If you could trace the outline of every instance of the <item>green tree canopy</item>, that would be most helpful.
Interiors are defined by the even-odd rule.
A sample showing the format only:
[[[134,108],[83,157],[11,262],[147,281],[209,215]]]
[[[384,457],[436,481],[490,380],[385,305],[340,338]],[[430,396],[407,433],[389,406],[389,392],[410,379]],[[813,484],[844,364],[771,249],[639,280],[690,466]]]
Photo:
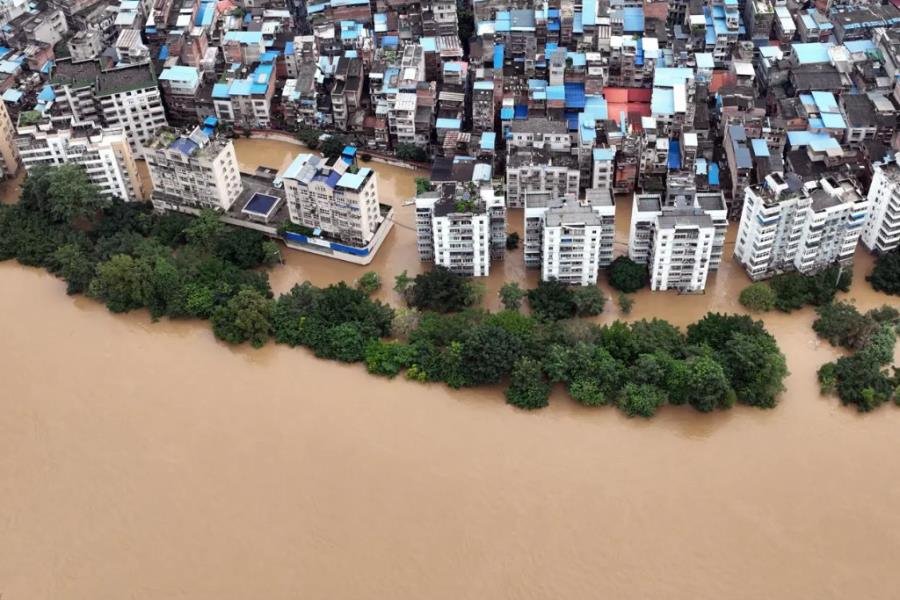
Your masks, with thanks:
[[[255,289],[247,287],[242,289],[224,305],[217,308],[213,313],[211,318],[214,334],[220,339],[232,344],[240,344],[249,341],[253,347],[262,347],[269,338],[272,327],[271,317],[273,303]]]
[[[610,285],[617,290],[627,293],[632,293],[646,286],[649,281],[649,274],[646,265],[639,264],[624,256],[620,256],[610,264],[608,273]]]
[[[538,287],[528,291],[528,301],[534,315],[542,321],[554,321],[571,318],[576,315],[577,307],[574,293],[572,289],[556,280],[538,282]]]

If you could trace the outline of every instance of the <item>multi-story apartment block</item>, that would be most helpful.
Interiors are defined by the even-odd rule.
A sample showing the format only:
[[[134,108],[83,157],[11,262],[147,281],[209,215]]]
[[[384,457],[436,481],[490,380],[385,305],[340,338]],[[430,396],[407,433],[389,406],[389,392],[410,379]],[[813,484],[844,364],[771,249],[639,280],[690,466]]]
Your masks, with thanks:
[[[153,140],[146,146],[145,156],[153,184],[153,205],[158,210],[171,210],[191,212],[206,208],[229,211],[242,192],[242,185],[237,161],[232,141],[227,138],[213,135],[199,127],[187,134],[167,127],[160,130]]]
[[[92,61],[77,63],[61,59],[56,64],[50,81],[57,99],[53,109],[59,116],[70,116],[79,121],[95,121],[108,128],[119,128],[125,131],[134,154],[140,158],[143,145],[154,136],[157,129],[167,124],[160,92],[151,65],[144,64],[109,70],[101,70],[98,62]]]
[[[550,208],[544,213],[541,256],[541,278],[546,281],[553,279],[572,285],[596,285],[599,267],[608,266],[612,260],[615,208],[612,198],[608,193],[598,193],[593,200],[583,204],[566,203],[560,206]]]
[[[215,113],[208,86],[204,86],[201,72],[196,67],[181,65],[165,68],[160,74],[159,79],[160,87],[167,114],[173,124],[194,125],[200,119]]]
[[[565,199],[554,192],[533,193],[526,196],[524,210],[524,257],[526,267],[541,267],[543,280],[556,279],[572,284],[587,285],[596,283],[598,269],[609,264],[612,260],[615,226],[615,205],[610,191],[602,189],[589,189],[584,200]]]
[[[683,292],[699,292],[704,290],[709,272],[717,269],[721,261],[727,224],[725,203],[721,193],[697,193],[686,196],[662,197],[657,194],[638,194],[634,196],[629,243],[629,257],[636,262],[647,264],[650,274],[651,290],[677,290]]]
[[[76,164],[83,167],[91,183],[95,185],[101,194],[129,201],[141,199],[143,194],[137,168],[125,134],[121,129],[101,129],[92,122],[77,121],[69,117],[58,117],[28,125],[20,124],[16,141],[17,150],[25,167],[29,171],[40,165],[55,166],[65,164]]]
[[[12,122],[6,106],[6,102],[0,102],[0,178],[15,176],[18,172],[20,163],[19,155],[15,140],[16,136],[16,129]]]
[[[502,196],[497,196],[489,184],[479,186],[470,182],[450,182],[439,184],[436,190],[419,194],[415,200],[416,210],[417,243],[420,260],[445,267],[458,274],[468,276],[489,276],[491,260],[502,260],[505,254],[507,227],[505,202]]]
[[[284,187],[291,221],[296,224],[319,230],[329,236],[343,242],[357,246],[364,246],[371,241],[381,222],[377,191],[377,177],[375,172],[368,168],[357,169],[342,157],[327,159],[307,154],[300,154],[280,177]]]
[[[338,61],[334,76],[335,81],[331,93],[332,116],[336,127],[341,130],[347,130],[350,125],[355,123],[358,109],[360,109],[365,76],[363,70],[363,63],[361,59],[354,57],[341,56]],[[363,116],[360,112],[358,121],[361,126]]]
[[[229,81],[215,84],[212,91],[212,97],[216,116],[221,120],[237,127],[252,128],[269,128],[271,116],[271,101],[275,91],[275,73],[274,56],[267,55],[261,63],[247,77],[233,78]]]
[[[592,173],[591,184],[592,188],[611,191],[614,185],[615,167],[614,163],[616,152],[614,148],[594,148],[592,151]]]
[[[475,82],[473,86],[472,109],[472,127],[474,132],[478,133],[486,131],[493,131],[496,114],[494,96],[494,82],[481,80]]]
[[[6,46],[14,48],[24,48],[28,43],[41,42],[54,46],[65,38],[68,33],[69,29],[66,17],[62,10],[55,8],[30,2],[26,4],[27,12],[19,14],[0,29],[0,38]]]
[[[536,194],[541,195],[549,193],[555,198],[573,200],[578,199],[580,182],[580,172],[577,158],[570,154],[556,153],[537,148],[525,149],[510,146],[506,166],[507,188],[507,206],[519,208],[527,206],[529,196]]]
[[[790,186],[780,174],[772,173],[766,177],[764,183],[746,188],[743,208],[734,255],[753,280],[766,278],[783,271],[795,270],[809,275],[835,263],[850,264],[868,214],[869,201],[848,181],[838,182],[829,177],[802,185]]]
[[[875,172],[867,197],[870,204],[868,217],[862,233],[862,240],[866,247],[875,252],[887,252],[900,247],[900,165],[895,161],[889,162],[885,161],[874,165]]]

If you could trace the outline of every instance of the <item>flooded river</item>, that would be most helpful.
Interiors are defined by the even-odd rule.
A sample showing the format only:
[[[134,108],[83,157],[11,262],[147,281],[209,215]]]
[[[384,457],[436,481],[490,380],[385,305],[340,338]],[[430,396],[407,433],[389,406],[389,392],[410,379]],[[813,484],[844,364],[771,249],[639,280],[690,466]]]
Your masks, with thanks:
[[[0,589],[3,600],[84,599],[429,599],[690,598],[893,599],[900,585],[895,556],[900,552],[900,465],[896,459],[900,410],[890,406],[863,417],[818,394],[815,369],[838,354],[813,336],[811,311],[765,317],[788,359],[791,372],[780,406],[771,412],[745,408],[705,416],[683,407],[666,407],[651,421],[629,420],[613,409],[585,410],[557,392],[548,409],[528,414],[506,406],[498,389],[453,392],[443,387],[370,377],[362,368],[317,360],[304,350],[231,348],[216,341],[206,325],[165,321],[151,325],[146,312],[117,316],[86,298],[66,298],[63,283],[42,272],[9,262],[0,263]],[[357,277],[366,270],[419,272],[413,231],[396,226],[373,265],[365,269],[295,252],[271,277],[278,290],[306,277],[320,284]],[[736,294],[747,282],[742,272],[727,260],[704,296],[640,293],[631,319],[655,314],[684,325],[710,310],[737,310]],[[383,201],[411,196],[415,172],[376,165]],[[240,160],[273,166],[285,152],[283,143],[238,141]],[[860,252],[851,296],[862,309],[885,303],[863,280],[872,260]],[[487,281],[489,291],[525,272],[516,252]],[[397,222],[412,224],[412,207],[399,208]],[[623,242],[628,223],[618,223]]]

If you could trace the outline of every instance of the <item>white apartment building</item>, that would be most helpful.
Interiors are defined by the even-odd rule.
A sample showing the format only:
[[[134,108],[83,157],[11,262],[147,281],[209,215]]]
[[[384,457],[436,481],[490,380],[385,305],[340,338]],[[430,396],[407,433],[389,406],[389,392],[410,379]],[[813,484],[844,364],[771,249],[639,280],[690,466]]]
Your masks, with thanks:
[[[68,117],[60,117],[32,125],[19,126],[16,143],[22,162],[28,171],[40,165],[55,166],[66,164],[78,164],[84,168],[90,181],[105,196],[118,197],[128,202],[142,199],[142,189],[135,162],[124,132],[120,129],[101,129],[92,122],[80,122]]]
[[[887,252],[900,247],[900,162],[886,162],[874,164],[875,173],[869,189],[867,198],[870,204],[868,217],[862,232],[861,238],[865,246],[872,251],[881,252]]]
[[[416,218],[417,244],[420,260],[424,262],[433,262],[458,274],[468,276],[489,276],[491,260],[502,260],[504,256],[507,231],[506,209],[503,197],[495,195],[493,189],[489,184],[478,187],[474,183],[442,183],[437,190],[423,193],[416,198]]]
[[[232,140],[222,137],[210,137],[198,127],[188,134],[180,133],[170,128],[161,129],[157,135],[146,147],[145,156],[153,184],[153,205],[158,210],[173,210],[192,213],[205,207],[225,211],[230,210],[242,192],[242,184]]]
[[[266,128],[270,126],[271,110],[271,102],[275,89],[275,71],[273,62],[264,62],[245,78],[234,78],[229,81],[215,84],[212,91],[212,97],[216,114],[221,121],[248,128]]]
[[[5,102],[0,102],[0,179],[7,177],[15,176],[19,169],[20,160],[15,140],[16,134],[16,129],[12,122],[9,114],[7,110]]]
[[[854,252],[868,214],[869,201],[859,193],[850,182],[837,182],[829,177],[791,189],[780,174],[774,173],[767,176],[763,184],[745,188],[743,208],[734,255],[753,280],[768,278],[782,271],[795,270],[805,274],[812,274],[835,263],[848,264],[852,262]]]
[[[614,206],[611,202],[606,208],[611,209],[603,214],[592,206],[568,204],[548,209],[544,216],[542,243],[542,280],[546,281],[554,279],[563,283],[583,286],[596,284],[600,266],[608,265],[611,260],[612,244],[610,239],[608,257],[602,245],[610,230],[614,228]]]
[[[71,116],[80,121],[95,121],[108,128],[120,128],[125,132],[134,155],[141,158],[143,151],[143,145],[151,140],[159,128],[167,125],[161,95],[150,63],[103,71],[96,61],[76,63],[66,60],[56,62],[51,81],[62,114]]]
[[[308,154],[300,154],[280,177],[284,186],[291,222],[320,231],[343,242],[357,246],[365,246],[371,241],[382,220],[380,213],[377,190],[377,175],[372,169],[362,168],[355,171],[343,157],[328,159]]]
[[[524,255],[526,267],[541,267],[543,280],[556,279],[570,284],[593,285],[597,280],[598,269],[608,265],[612,260],[615,229],[615,203],[608,190],[594,189],[587,191],[584,201],[566,200],[549,192],[529,194],[525,202],[524,215]]]
[[[667,206],[658,194],[636,194],[632,206],[632,217],[629,241],[629,259],[649,266],[651,288],[655,291],[674,290],[685,292],[703,292],[710,271],[717,270],[722,258],[727,222],[727,209],[722,193],[697,193],[687,198],[681,197],[673,204]]]
[[[413,144],[421,146],[427,144],[427,140],[421,138],[416,132],[415,120],[417,101],[417,95],[413,92],[400,92],[395,95],[393,103],[388,112],[388,121],[390,134],[395,138],[398,144]]]
[[[593,188],[611,191],[613,186],[615,173],[615,166],[614,162],[616,151],[614,148],[593,148],[592,153],[592,180],[591,184]]]
[[[580,172],[577,158],[569,154],[533,148],[526,149],[509,147],[506,166],[507,206],[519,208],[527,205],[528,196],[536,194],[540,197],[549,192],[555,199],[575,201],[579,196]]]

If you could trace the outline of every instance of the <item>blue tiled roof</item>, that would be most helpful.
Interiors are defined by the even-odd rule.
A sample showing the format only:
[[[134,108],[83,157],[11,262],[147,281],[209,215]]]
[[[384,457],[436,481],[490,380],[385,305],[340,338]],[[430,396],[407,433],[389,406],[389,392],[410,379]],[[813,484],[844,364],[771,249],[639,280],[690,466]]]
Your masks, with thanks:
[[[342,175],[337,183],[337,186],[351,189],[358,190],[365,180],[366,176],[372,171],[368,168],[362,168],[355,174],[347,172]]]
[[[481,135],[480,145],[481,149],[491,151],[495,150],[496,144],[496,133],[492,132],[486,132]]]
[[[226,83],[216,83],[213,87],[212,93],[212,97],[216,99],[226,99],[230,97],[229,92],[229,85]]]
[[[615,156],[616,152],[614,148],[594,148],[592,152],[593,160],[598,161],[604,161],[613,160]]]
[[[565,93],[565,105],[567,109],[583,109],[585,106],[585,100],[584,83],[564,83]]]
[[[681,154],[679,140],[670,139],[669,142],[668,165],[668,169],[681,169]]]
[[[799,64],[813,64],[831,62],[827,50],[834,45],[831,43],[814,42],[812,43],[798,43],[792,44],[793,49],[797,57]]]
[[[553,101],[564,101],[566,97],[566,91],[564,85],[555,85],[551,86],[547,86],[546,91],[547,95],[547,99]]]
[[[644,28],[644,12],[642,7],[623,7],[623,28],[624,32],[628,33],[643,32]]]
[[[249,31],[237,31],[233,30],[226,33],[223,39],[224,42],[235,41],[244,44],[259,44],[262,42],[263,38],[262,32],[258,31],[253,32]]]
[[[436,121],[436,129],[446,129],[459,130],[461,127],[461,122],[459,119],[451,118],[438,118]]]
[[[502,107],[500,112],[501,120],[512,120],[514,117],[514,111],[513,107]]]
[[[709,185],[715,186],[719,186],[719,167],[717,163],[713,163],[709,165],[708,172],[708,181]]]
[[[263,216],[267,215],[278,202],[279,201],[277,197],[257,192],[253,194],[242,210],[244,212],[248,212]]]
[[[493,63],[493,69],[502,69],[504,61],[504,44],[498,44],[494,46]]]
[[[753,151],[754,155],[758,157],[769,157],[770,155],[768,146],[767,142],[763,139],[756,138],[751,140],[751,144]]]
[[[597,22],[597,10],[598,0],[584,0],[582,8],[582,15],[583,24],[589,26],[594,26]]]

